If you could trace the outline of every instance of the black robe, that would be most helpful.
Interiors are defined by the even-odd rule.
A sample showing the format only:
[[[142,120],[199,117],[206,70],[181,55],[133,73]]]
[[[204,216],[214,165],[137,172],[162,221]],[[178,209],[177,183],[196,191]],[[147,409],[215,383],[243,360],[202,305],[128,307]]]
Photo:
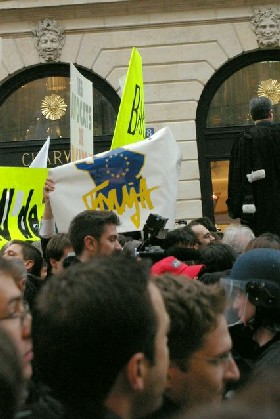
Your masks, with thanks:
[[[279,124],[272,124],[267,121],[261,121],[249,130],[245,131],[241,137],[234,143],[231,153],[229,169],[228,194],[227,204],[229,214],[231,218],[240,218],[241,223],[249,226],[257,236],[265,232],[270,232],[280,235],[280,128]],[[249,182],[247,175],[252,175],[253,172],[253,182]]]

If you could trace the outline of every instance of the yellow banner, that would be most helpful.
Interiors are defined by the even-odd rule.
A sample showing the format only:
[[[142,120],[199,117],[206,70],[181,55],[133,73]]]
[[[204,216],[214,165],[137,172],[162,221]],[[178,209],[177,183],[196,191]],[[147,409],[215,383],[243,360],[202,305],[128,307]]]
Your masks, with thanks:
[[[43,186],[47,177],[48,169],[13,167],[0,167],[0,248],[8,241],[13,239],[28,240],[38,240],[39,223],[43,214],[44,206],[42,202],[43,196]]]
[[[111,148],[111,150],[145,139],[145,122],[144,99],[144,93],[142,71],[142,59],[136,48],[133,48],[130,60],[122,97],[118,114],[113,138]]]

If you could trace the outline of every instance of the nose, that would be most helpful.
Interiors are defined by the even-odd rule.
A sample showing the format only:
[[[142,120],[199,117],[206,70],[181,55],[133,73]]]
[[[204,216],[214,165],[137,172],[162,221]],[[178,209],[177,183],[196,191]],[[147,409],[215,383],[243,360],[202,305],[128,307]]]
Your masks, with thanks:
[[[116,239],[115,246],[115,250],[121,251],[123,249],[119,241],[117,240]]]
[[[232,358],[230,358],[225,366],[224,374],[224,378],[226,382],[231,381],[238,381],[240,378],[240,373],[237,365],[234,359]]]
[[[30,338],[31,334],[32,317],[30,313],[27,313],[22,322],[22,338],[25,339]]]
[[[210,237],[210,242],[212,242],[216,240],[214,236],[211,234]]]

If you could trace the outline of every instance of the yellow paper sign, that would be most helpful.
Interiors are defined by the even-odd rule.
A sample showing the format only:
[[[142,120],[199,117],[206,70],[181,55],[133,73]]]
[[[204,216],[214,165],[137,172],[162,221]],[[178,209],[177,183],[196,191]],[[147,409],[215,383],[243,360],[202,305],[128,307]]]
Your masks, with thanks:
[[[13,167],[0,167],[0,248],[8,241],[13,239],[28,240],[38,240],[39,223],[43,213],[44,206],[42,202],[43,194],[43,186],[47,177],[48,169]]]
[[[111,148],[111,150],[145,139],[145,122],[144,99],[144,93],[142,71],[142,59],[137,50],[133,48],[131,56],[123,92],[117,119],[113,138]]]

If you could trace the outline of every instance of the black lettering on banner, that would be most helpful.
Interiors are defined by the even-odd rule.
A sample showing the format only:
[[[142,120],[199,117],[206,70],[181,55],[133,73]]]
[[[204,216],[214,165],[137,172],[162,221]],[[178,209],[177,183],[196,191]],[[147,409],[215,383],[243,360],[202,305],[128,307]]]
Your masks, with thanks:
[[[4,239],[8,241],[12,239],[9,232],[8,219],[9,221],[8,216],[14,194],[14,189],[3,189],[2,194],[0,202],[0,217],[1,221],[0,228],[0,234]],[[8,204],[6,214],[4,214],[5,209],[7,200],[8,198]]]
[[[143,135],[144,131],[144,118],[145,118],[143,105],[143,101],[141,95],[141,91],[140,86],[136,84],[135,89],[133,103],[131,111],[129,124],[127,132],[128,134],[135,135],[135,134],[137,130],[139,134]]]
[[[18,228],[26,239],[28,239],[32,238],[32,233],[31,235],[30,229],[36,236],[38,233],[38,229],[34,225],[38,226],[39,222],[37,212],[37,207],[36,203],[31,209],[29,214],[29,207],[31,199],[33,195],[34,189],[30,189],[26,203],[26,205],[23,205],[18,215]],[[32,223],[28,225],[28,221],[29,223],[31,219]]]

